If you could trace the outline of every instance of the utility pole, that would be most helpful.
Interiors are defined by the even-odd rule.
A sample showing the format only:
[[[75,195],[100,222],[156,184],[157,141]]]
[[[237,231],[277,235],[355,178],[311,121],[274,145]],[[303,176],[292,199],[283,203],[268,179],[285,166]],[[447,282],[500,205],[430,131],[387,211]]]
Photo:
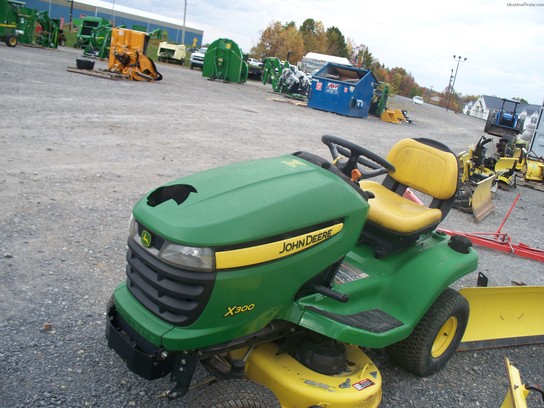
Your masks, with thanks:
[[[448,110],[450,98],[451,98],[451,95],[454,91],[455,82],[459,66],[460,62],[464,62],[467,60],[466,56],[463,60],[463,57],[459,55],[460,56],[453,55],[454,60],[457,60],[457,64],[454,76],[453,77],[453,82],[451,87],[450,92],[448,99],[448,103],[446,107],[446,110]]]
[[[187,0],[184,0],[184,9],[183,22],[182,35],[181,40],[181,44],[184,44],[185,40],[185,34],[186,16],[187,4]]]

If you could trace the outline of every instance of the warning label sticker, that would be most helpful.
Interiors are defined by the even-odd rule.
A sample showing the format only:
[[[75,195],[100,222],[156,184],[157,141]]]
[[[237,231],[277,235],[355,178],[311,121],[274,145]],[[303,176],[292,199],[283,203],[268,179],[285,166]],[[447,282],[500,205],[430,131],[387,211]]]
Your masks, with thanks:
[[[371,380],[367,378],[368,379],[365,379],[353,384],[353,386],[357,391],[361,391],[371,386],[375,385],[375,383]]]

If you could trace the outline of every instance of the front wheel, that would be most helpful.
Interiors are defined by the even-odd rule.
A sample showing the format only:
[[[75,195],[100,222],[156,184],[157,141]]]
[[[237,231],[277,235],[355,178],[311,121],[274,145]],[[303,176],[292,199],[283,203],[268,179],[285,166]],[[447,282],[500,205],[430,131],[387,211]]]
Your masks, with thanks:
[[[204,390],[189,404],[193,408],[281,408],[280,403],[270,389],[262,385],[252,381],[243,379],[230,380],[220,381],[204,388]]]
[[[467,300],[455,290],[447,288],[434,303],[415,328],[408,338],[386,348],[386,352],[395,363],[408,371],[420,376],[429,376],[441,370],[446,364],[455,352],[462,338],[468,322],[469,314],[469,305]]]
[[[18,41],[16,36],[12,35],[11,35],[6,38],[5,42],[8,47],[14,47],[17,45]]]

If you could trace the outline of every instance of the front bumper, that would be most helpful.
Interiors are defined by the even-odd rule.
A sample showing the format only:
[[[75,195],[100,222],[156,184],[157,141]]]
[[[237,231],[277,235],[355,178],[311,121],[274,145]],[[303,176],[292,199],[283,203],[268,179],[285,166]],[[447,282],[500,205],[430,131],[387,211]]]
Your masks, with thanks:
[[[108,346],[118,354],[125,362],[130,371],[146,379],[150,380],[162,377],[171,372],[175,364],[176,360],[175,353],[167,353],[162,349],[155,346],[134,330],[120,315],[117,311],[115,305],[111,304],[108,309],[107,313],[106,332],[106,337],[108,341]]]

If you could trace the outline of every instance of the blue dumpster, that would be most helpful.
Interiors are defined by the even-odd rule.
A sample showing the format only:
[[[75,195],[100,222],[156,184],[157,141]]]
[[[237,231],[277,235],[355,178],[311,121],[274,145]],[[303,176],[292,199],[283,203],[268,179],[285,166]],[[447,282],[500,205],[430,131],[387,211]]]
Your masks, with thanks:
[[[312,108],[326,111],[353,117],[364,117],[368,116],[369,109],[375,86],[378,82],[371,71],[350,66],[331,63],[329,63],[313,75],[310,94],[308,100],[308,106]]]

